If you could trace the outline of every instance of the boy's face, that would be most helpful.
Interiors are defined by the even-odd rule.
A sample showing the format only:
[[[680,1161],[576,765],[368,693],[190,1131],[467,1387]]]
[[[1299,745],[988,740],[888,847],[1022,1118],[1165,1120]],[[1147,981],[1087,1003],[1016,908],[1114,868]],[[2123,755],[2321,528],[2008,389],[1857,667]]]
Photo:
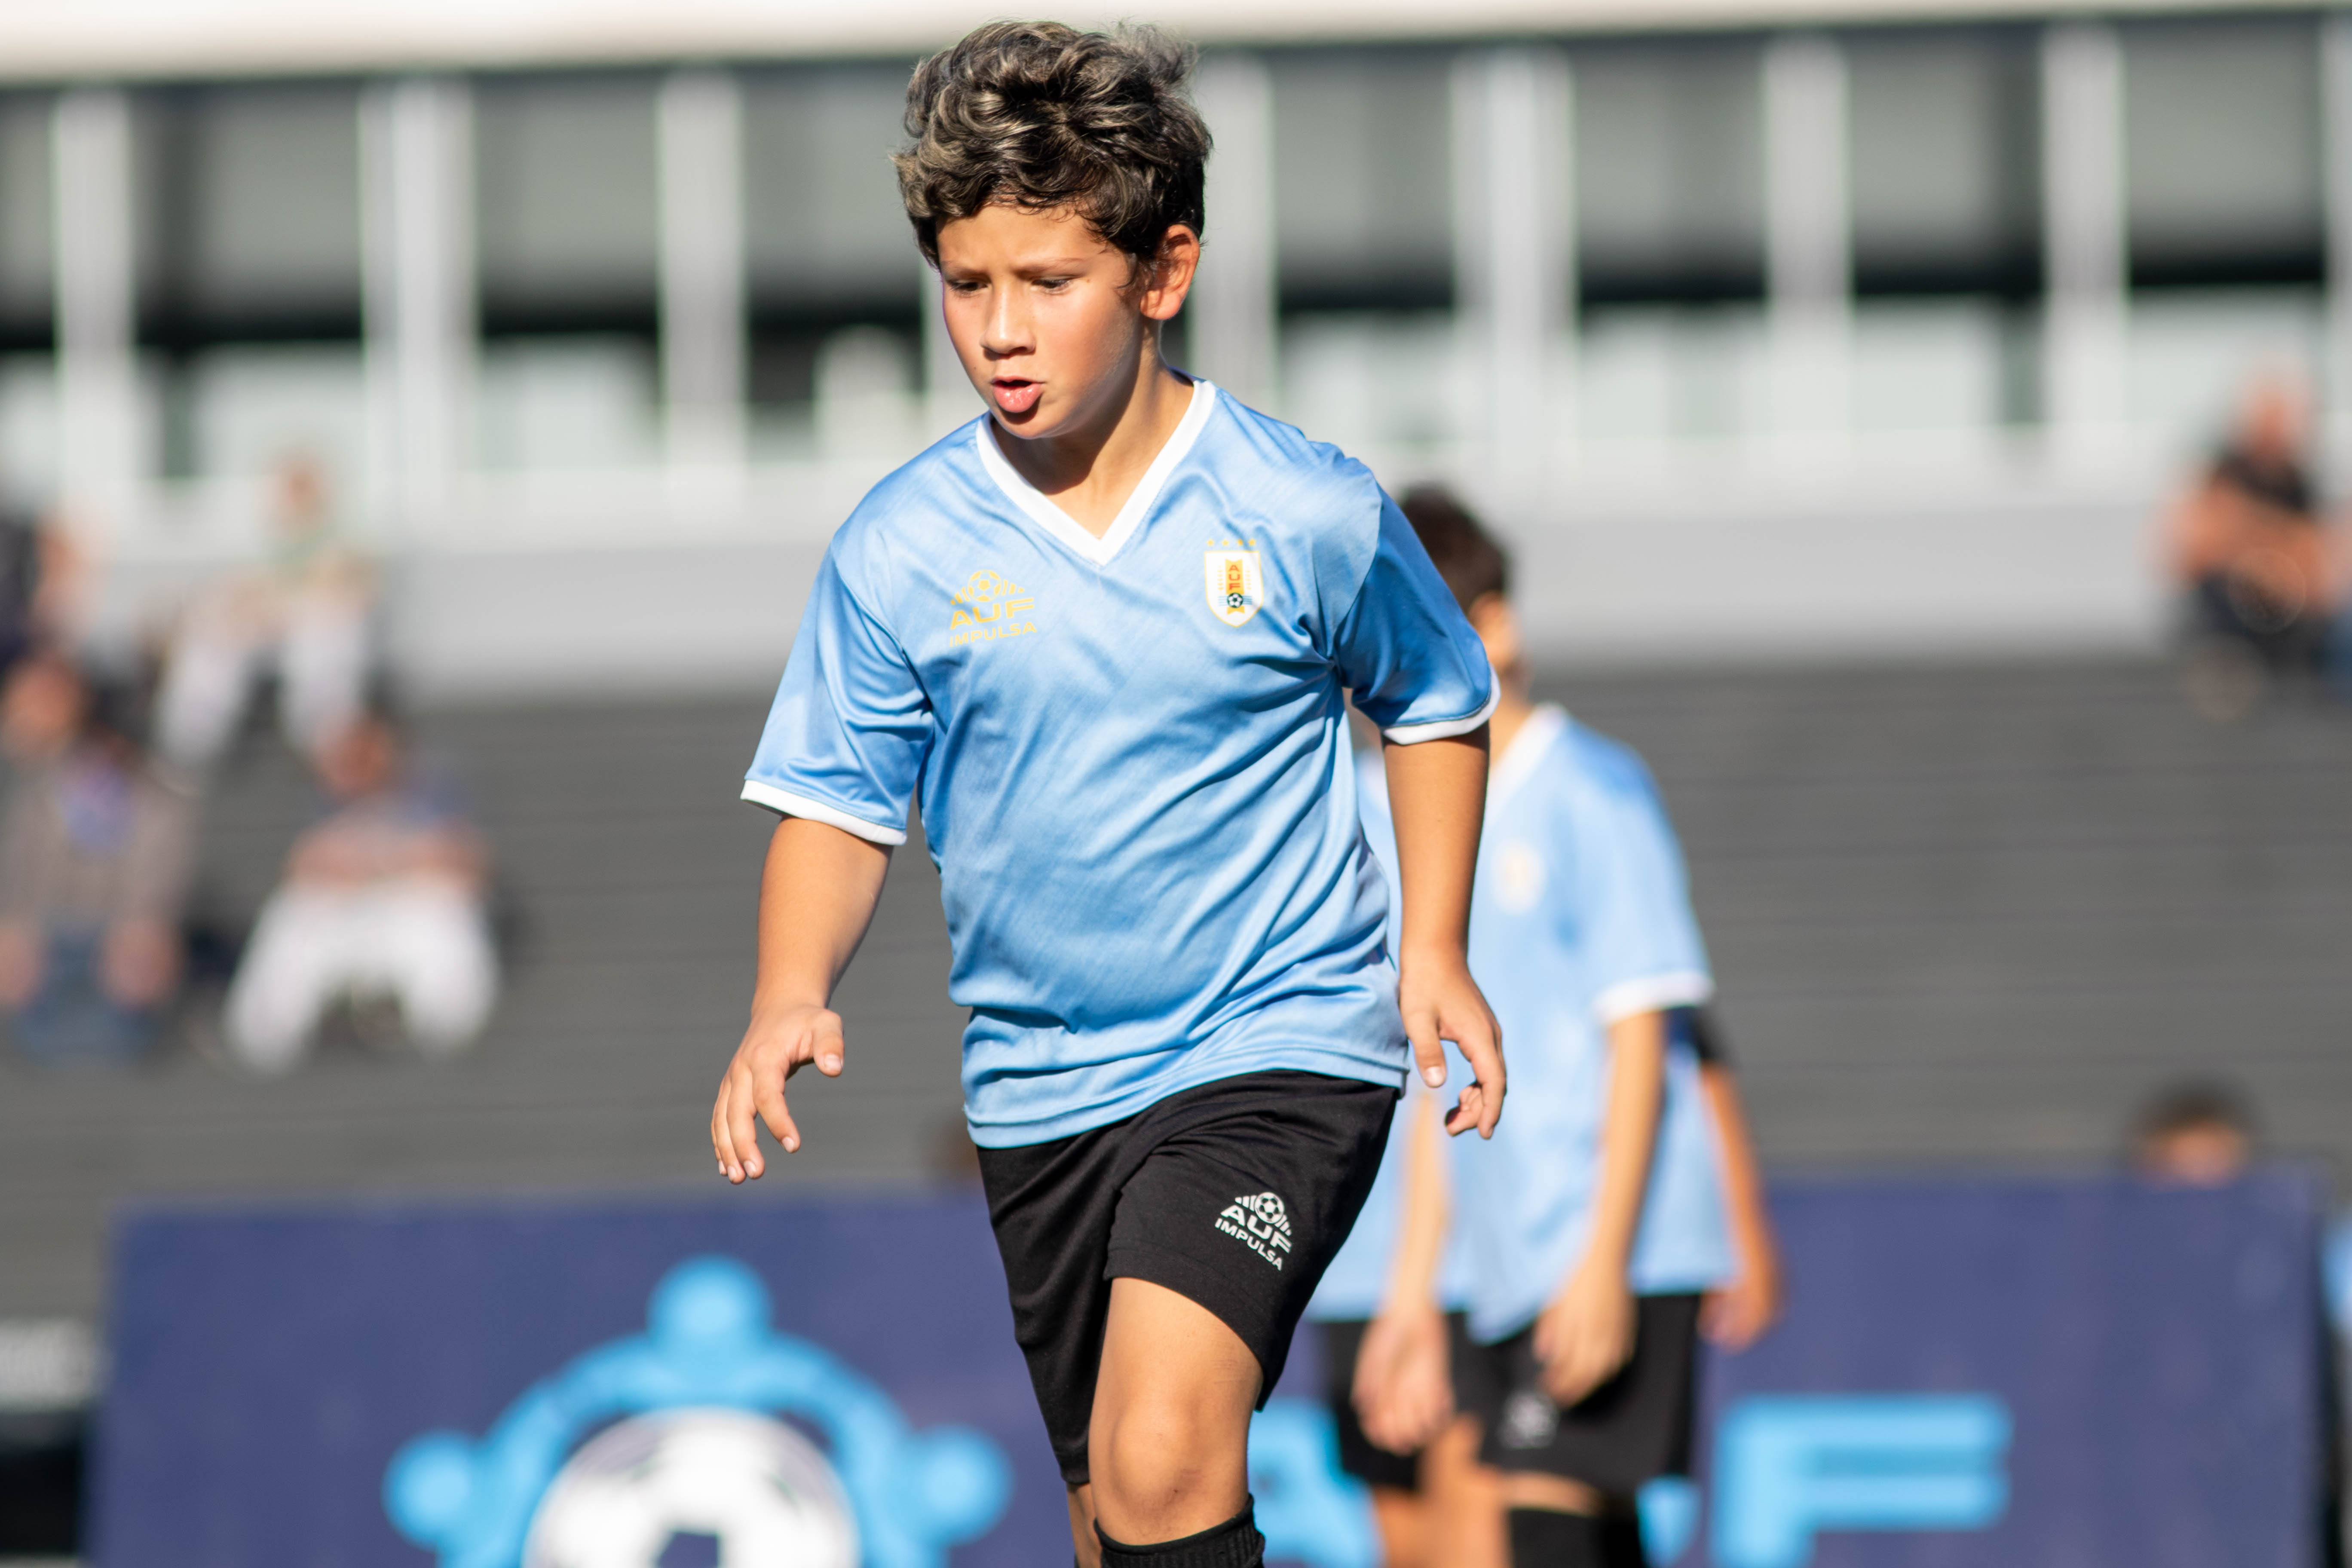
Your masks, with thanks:
[[[937,235],[946,326],[965,370],[1003,428],[1029,439],[1074,434],[1116,417],[1135,387],[1145,353],[1156,345],[1156,326],[1181,310],[1199,250],[1190,228],[1172,226],[1159,264],[1150,277],[1139,277],[1130,257],[1108,243],[1074,210],[1027,211],[1001,203],[941,226]]]

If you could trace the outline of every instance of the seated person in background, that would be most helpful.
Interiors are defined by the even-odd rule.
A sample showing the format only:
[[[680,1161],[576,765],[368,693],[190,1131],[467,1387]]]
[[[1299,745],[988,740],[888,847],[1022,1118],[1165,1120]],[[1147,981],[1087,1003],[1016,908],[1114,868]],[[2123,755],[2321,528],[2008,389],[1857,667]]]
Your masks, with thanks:
[[[41,653],[18,665],[8,685],[0,726],[20,772],[0,837],[0,1007],[10,1015],[16,1041],[27,1055],[53,1064],[129,1062],[150,1048],[180,975],[179,918],[192,853],[192,805],[150,774],[113,694],[99,692],[62,657]]]
[[[289,744],[310,754],[350,723],[362,706],[368,675],[370,619],[376,587],[373,566],[337,537],[325,473],[314,458],[299,452],[281,460],[272,481],[271,555],[266,567],[219,581],[198,595],[171,643],[157,701],[156,739],[160,755],[175,767],[200,771],[216,760],[234,739],[255,679],[274,665],[279,681],[281,730]]]
[[[2135,1121],[2130,1155],[2137,1173],[2151,1180],[2182,1185],[2224,1186],[2243,1174],[2252,1163],[2255,1142],[2252,1117],[2245,1100],[2226,1083],[2193,1079],[2170,1085],[2152,1097]]]
[[[281,884],[265,906],[227,995],[225,1023],[228,1050],[239,1063],[264,1073],[289,1069],[303,1052],[325,1013],[338,999],[387,997],[397,1004],[406,1033],[427,1054],[443,1057],[464,1047],[482,1030],[496,999],[499,973],[486,909],[487,856],[480,839],[447,791],[436,788],[406,765],[399,735],[386,716],[367,711],[319,750],[315,760],[320,782],[337,805],[296,841]]]
[[[2171,574],[2187,596],[2195,633],[2256,656],[2251,673],[2317,673],[2326,658],[2330,622],[2345,598],[2343,574],[2321,516],[2310,475],[2303,395],[2292,382],[2273,374],[2252,386],[2235,429],[2190,492],[2173,508],[2167,527]]]

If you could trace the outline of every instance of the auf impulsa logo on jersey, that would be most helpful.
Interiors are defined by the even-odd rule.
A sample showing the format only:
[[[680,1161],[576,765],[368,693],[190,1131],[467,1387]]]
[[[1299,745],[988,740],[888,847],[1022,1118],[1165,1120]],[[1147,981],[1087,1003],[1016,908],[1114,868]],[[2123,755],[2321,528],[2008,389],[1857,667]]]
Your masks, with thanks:
[[[1292,1249],[1292,1228],[1283,1202],[1271,1191],[1237,1198],[1225,1207],[1215,1223],[1218,1231],[1238,1238],[1279,1270],[1284,1266],[1281,1255]]]
[[[963,589],[952,596],[949,642],[953,646],[1013,637],[1036,632],[1035,625],[1025,617],[1036,602],[1015,584],[995,573],[985,569],[973,573]]]

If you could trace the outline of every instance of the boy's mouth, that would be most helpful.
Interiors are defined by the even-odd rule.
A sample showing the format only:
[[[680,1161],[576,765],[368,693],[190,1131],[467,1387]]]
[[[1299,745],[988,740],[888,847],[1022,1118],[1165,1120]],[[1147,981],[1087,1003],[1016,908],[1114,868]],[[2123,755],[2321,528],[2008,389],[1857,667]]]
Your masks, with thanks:
[[[1025,414],[1033,408],[1042,395],[1043,383],[1016,377],[998,377],[992,380],[991,390],[998,407],[1008,414]]]

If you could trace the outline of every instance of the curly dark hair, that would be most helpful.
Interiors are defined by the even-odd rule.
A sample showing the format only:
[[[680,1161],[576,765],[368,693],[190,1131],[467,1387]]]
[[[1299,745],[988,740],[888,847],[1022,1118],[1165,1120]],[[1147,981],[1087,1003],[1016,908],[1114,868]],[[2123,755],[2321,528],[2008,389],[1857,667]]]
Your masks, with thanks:
[[[1086,33],[1052,22],[997,22],[982,26],[919,66],[908,87],[904,124],[912,144],[894,157],[904,205],[924,256],[936,267],[938,228],[1002,201],[1032,212],[1073,206],[1108,243],[1148,266],[1172,225],[1202,230],[1204,169],[1212,137],[1184,90],[1195,58],[1191,47],[1154,29],[1125,26],[1113,34]]]

